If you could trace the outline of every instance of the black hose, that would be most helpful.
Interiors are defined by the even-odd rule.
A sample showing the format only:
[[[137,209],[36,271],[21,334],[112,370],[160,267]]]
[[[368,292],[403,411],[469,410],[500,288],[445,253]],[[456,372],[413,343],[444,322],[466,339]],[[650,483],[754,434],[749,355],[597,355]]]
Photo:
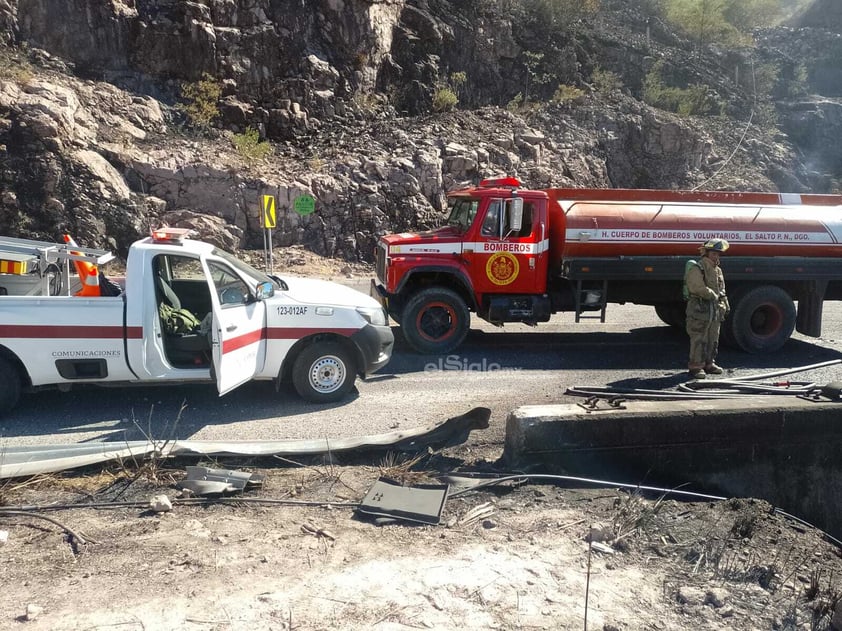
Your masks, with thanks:
[[[679,390],[690,391],[694,391],[706,389],[714,389],[734,387],[763,387],[783,389],[787,389],[795,391],[809,391],[819,388],[814,382],[783,382],[763,384],[751,383],[747,383],[737,380],[699,380],[680,384],[677,386]]]
[[[740,395],[733,393],[691,393],[639,390],[618,388],[612,389],[595,386],[576,386],[567,389],[564,393],[576,396],[595,397],[611,399],[648,400],[703,400],[729,398],[736,398]]]
[[[744,376],[731,380],[726,379],[717,381],[752,381],[766,379],[779,376],[816,369],[822,368],[842,363],[842,359],[835,359],[815,364],[781,370],[769,373],[761,373]]]
[[[809,387],[791,388],[771,385],[741,384],[733,383],[725,384],[720,383],[707,386],[703,389],[712,389],[719,388],[718,392],[724,392],[733,391],[752,394],[777,395],[808,395],[821,389],[810,383]],[[695,389],[685,384],[683,388],[679,386],[680,390],[688,392],[695,392]]]
[[[768,395],[811,396],[820,392],[822,387],[813,382],[796,382],[788,381],[786,386],[772,383],[766,384],[745,383],[751,381],[768,380],[780,376],[822,368],[842,363],[842,358],[814,364],[766,373],[760,373],[737,378],[724,379],[697,380],[677,385],[677,390],[670,391],[599,386],[573,386],[565,391],[568,395],[615,399],[654,400],[697,400],[737,398],[748,395]],[[702,394],[701,390],[708,391]]]

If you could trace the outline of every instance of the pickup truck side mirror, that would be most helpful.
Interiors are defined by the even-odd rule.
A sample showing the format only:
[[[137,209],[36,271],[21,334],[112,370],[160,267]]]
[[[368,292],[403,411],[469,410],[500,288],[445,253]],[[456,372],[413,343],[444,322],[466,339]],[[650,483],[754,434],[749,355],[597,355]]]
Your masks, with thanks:
[[[264,300],[270,298],[274,296],[274,287],[272,283],[267,281],[258,284],[256,288],[256,294],[257,300]]]
[[[518,232],[522,229],[523,213],[523,198],[516,197],[511,200],[509,222],[509,233]]]

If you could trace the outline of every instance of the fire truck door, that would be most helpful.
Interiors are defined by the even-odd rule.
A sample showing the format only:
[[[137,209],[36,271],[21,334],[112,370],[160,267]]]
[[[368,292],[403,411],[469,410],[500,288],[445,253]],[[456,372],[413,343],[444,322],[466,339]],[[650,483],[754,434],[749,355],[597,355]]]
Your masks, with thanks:
[[[266,351],[265,327],[267,322],[265,302],[256,300],[248,283],[244,281],[228,266],[218,261],[207,261],[208,271],[211,279],[213,322],[211,331],[212,339],[212,358],[219,394],[223,395],[249,380],[263,367]]]
[[[544,226],[541,222],[534,203],[520,199],[491,199],[476,235],[472,256],[473,278],[478,293],[532,294],[543,290],[546,274],[546,254],[543,250]],[[522,203],[521,223],[519,230],[513,223],[518,207]],[[469,247],[466,243],[465,250]]]

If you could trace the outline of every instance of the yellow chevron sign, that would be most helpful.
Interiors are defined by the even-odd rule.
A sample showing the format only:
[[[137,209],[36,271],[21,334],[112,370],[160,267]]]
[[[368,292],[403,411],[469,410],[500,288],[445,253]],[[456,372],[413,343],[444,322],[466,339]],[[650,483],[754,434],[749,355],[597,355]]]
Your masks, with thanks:
[[[276,212],[275,197],[272,195],[262,195],[262,224],[264,228],[276,228]]]

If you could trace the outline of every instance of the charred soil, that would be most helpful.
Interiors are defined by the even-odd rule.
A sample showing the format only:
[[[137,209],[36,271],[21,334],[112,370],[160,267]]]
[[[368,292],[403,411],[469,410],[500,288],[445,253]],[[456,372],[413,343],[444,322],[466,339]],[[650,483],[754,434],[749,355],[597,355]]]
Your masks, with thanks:
[[[527,629],[829,629],[840,596],[841,552],[820,533],[777,512],[766,502],[748,499],[689,503],[676,496],[643,494],[600,485],[573,487],[563,483],[507,483],[449,495],[438,525],[421,525],[402,520],[380,523],[354,509],[381,476],[409,485],[435,482],[442,471],[496,471],[496,454],[461,445],[419,457],[355,454],[353,459],[203,462],[205,466],[231,468],[263,474],[263,484],[239,494],[217,499],[186,498],[180,488],[185,462],[124,463],[99,470],[5,482],[0,489],[0,529],[9,534],[0,546],[3,598],[0,602],[0,627],[60,630],[95,629]],[[162,493],[174,500],[171,512],[150,511],[148,499]],[[7,512],[20,506],[40,507],[24,515]]]

